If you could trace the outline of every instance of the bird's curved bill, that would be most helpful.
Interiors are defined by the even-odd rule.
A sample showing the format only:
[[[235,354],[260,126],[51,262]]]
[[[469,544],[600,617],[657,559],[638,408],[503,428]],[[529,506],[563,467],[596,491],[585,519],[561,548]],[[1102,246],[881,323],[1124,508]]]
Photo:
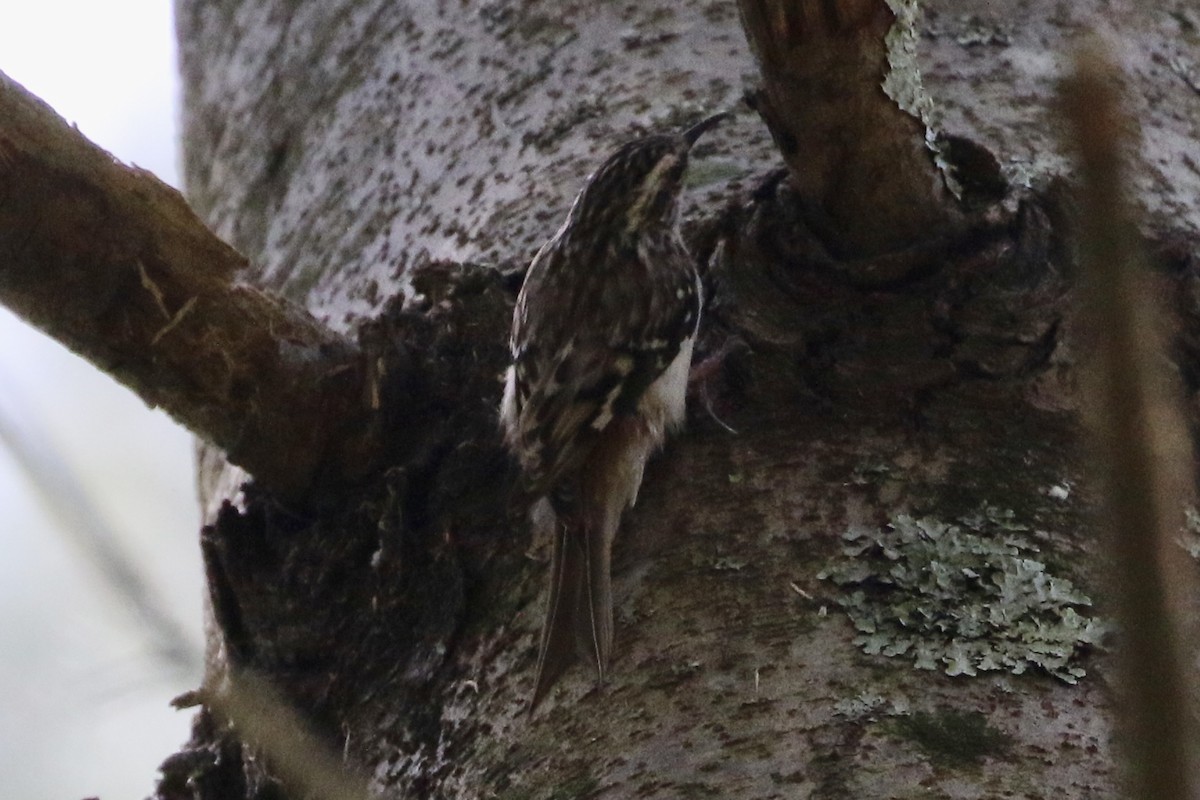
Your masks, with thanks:
[[[733,115],[728,111],[724,111],[708,117],[688,128],[682,135],[687,144],[691,146],[705,133],[718,125],[718,124]]]

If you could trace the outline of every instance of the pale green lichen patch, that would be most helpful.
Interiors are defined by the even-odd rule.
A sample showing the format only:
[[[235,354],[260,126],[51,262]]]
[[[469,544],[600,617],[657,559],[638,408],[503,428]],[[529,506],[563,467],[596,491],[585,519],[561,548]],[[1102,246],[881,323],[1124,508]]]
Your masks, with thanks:
[[[986,507],[951,524],[935,519],[898,515],[885,528],[853,527],[844,534],[843,554],[818,575],[845,590],[837,599],[860,633],[855,641],[868,654],[910,658],[919,669],[941,669],[950,675],[972,675],[997,669],[1020,674],[1033,667],[1073,684],[1086,673],[1080,662],[1086,650],[1098,645],[1106,630],[1103,622],[1086,615],[1092,601],[1069,580],[1049,573],[1028,535],[1028,528],[1013,519],[1012,512]]]
[[[1184,525],[1177,538],[1177,542],[1189,555],[1192,559],[1200,561],[1200,512],[1193,505],[1184,508],[1185,520]]]
[[[885,37],[889,67],[882,84],[883,91],[903,110],[927,124],[931,115],[932,100],[924,89],[918,64],[918,42],[917,21],[920,14],[920,4],[914,0],[888,0],[887,4],[894,15],[895,20]]]
[[[863,692],[853,697],[843,698],[835,703],[833,707],[834,713],[839,716],[854,720],[872,720],[882,716],[892,716],[901,712],[897,709],[895,704],[881,695],[871,692]]]

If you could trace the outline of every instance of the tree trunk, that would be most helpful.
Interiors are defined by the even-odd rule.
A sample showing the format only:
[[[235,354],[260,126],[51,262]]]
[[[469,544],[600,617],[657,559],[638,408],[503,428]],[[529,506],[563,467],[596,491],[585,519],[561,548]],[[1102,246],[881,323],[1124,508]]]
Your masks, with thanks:
[[[1132,104],[1143,130],[1140,194],[1160,267],[1184,314],[1197,267],[1200,116],[1164,110],[1198,105],[1182,53],[1200,38],[1196,13],[1093,0],[1071,6],[1032,0],[999,14],[990,3],[931,3],[917,43],[935,105],[909,109],[896,124],[918,143],[865,161],[837,133],[860,127],[882,141],[891,122],[847,112],[823,66],[804,57],[882,39],[904,21],[904,3],[833,2],[785,19],[762,3],[660,2],[613,4],[351,0],[317,3],[179,0],[187,198],[215,232],[254,263],[256,284],[281,293],[379,358],[392,467],[308,504],[255,485],[211,450],[201,457],[210,607],[210,669],[201,696],[219,694],[241,672],[263,677],[373,792],[385,797],[1108,797],[1116,794],[1100,615],[1092,510],[1097,495],[1080,453],[1068,198],[1053,177],[1063,168],[1052,111],[1056,63],[1087,19],[1121,17]],[[606,686],[573,669],[534,716],[529,716],[547,557],[531,534],[496,424],[509,315],[523,266],[558,226],[589,171],[619,142],[737,105],[748,89],[762,118],[746,110],[698,146],[686,206],[688,239],[710,293],[699,360],[711,357],[692,397],[688,427],[653,463],[616,543],[616,655]],[[302,795],[238,728],[202,708],[191,743],[164,765],[161,798]],[[905,178],[870,196],[846,190],[874,182],[890,161],[903,161]],[[1198,352],[1183,337],[1174,354],[1194,393]],[[748,47],[742,21],[794,49]],[[925,159],[924,122],[944,133]]]

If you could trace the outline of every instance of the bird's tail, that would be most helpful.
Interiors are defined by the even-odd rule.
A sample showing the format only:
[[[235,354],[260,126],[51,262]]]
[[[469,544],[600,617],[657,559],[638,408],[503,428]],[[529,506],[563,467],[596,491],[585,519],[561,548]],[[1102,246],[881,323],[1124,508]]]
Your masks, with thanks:
[[[595,666],[598,680],[603,681],[611,652],[613,621],[610,572],[612,538],[586,514],[564,514],[562,519],[550,512],[553,535],[549,600],[541,641],[536,684],[530,707],[531,713],[578,655]]]
[[[613,638],[613,609],[611,583],[612,548],[623,511],[635,501],[646,459],[655,443],[640,422],[614,423],[613,436],[592,452],[582,471],[575,502],[565,504],[557,514],[546,500],[536,514],[550,530],[553,541],[548,609],[542,635],[535,690],[530,707],[531,713],[577,655],[594,666],[598,681],[603,682],[609,664]]]

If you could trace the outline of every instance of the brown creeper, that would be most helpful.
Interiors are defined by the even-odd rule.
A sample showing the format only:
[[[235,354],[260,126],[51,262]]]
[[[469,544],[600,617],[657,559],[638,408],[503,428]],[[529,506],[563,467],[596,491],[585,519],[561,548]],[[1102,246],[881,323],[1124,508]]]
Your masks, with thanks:
[[[515,306],[510,343],[513,362],[508,371],[500,414],[507,442],[521,464],[525,484],[533,496],[542,497],[531,516],[550,529],[553,543],[548,611],[542,634],[533,709],[570,663],[576,649],[594,665],[602,681],[610,656],[613,623],[610,576],[611,546],[624,509],[635,503],[646,460],[684,420],[687,379],[701,307],[701,289],[695,265],[680,236],[678,202],[691,145],[727,115],[720,113],[679,134],[649,136],[623,145],[589,178],[557,233],[534,257]]]

